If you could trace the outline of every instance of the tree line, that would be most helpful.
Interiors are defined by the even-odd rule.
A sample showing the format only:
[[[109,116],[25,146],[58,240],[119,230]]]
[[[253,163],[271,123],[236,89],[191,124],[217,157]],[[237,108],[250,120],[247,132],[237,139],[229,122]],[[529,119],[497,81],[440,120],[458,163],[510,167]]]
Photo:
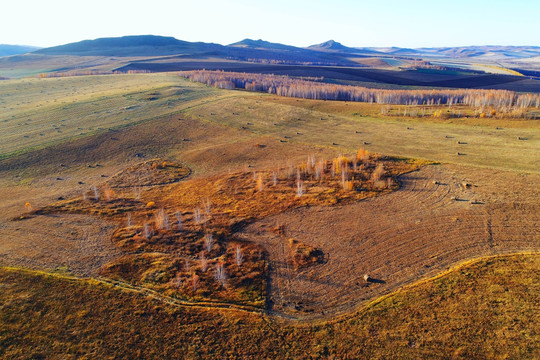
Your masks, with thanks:
[[[116,70],[112,71],[92,70],[73,70],[71,71],[63,72],[59,72],[41,73],[37,76],[40,78],[54,78],[63,77],[84,76],[101,75],[122,74],[135,74],[150,73],[150,70],[132,70],[122,71]]]
[[[203,70],[181,71],[179,75],[192,81],[203,83],[209,86],[225,89],[243,89],[251,91],[265,92],[282,96],[310,99],[348,101],[400,105],[466,105],[477,108],[493,108],[502,113],[507,113],[517,109],[540,108],[540,94],[518,93],[512,91],[504,90],[465,89],[439,90],[397,90],[375,89],[355,86],[324,83],[322,78],[318,79],[299,79],[281,75],[245,73]]]

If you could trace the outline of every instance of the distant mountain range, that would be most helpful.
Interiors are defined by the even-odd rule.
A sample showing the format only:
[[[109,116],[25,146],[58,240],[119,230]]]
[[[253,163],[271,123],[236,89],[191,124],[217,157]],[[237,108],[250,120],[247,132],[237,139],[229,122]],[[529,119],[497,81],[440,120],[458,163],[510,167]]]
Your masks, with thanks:
[[[259,40],[246,39],[236,43],[225,46],[220,44],[182,41],[175,38],[149,35],[141,36],[128,36],[116,38],[102,38],[94,40],[88,40],[64,45],[41,49],[35,52],[36,54],[53,55],[107,56],[165,56],[170,55],[202,59],[207,58],[217,58],[244,61],[268,63],[297,64],[356,65],[343,54],[331,54],[309,50],[307,49]]]
[[[304,48],[260,40],[246,39],[226,46],[212,43],[182,41],[172,37],[168,37],[149,35],[140,35],[88,40],[40,49],[35,47],[12,45],[0,45],[0,56],[6,56],[30,52],[46,55],[107,56],[164,56],[169,55],[224,58],[257,62],[330,64],[335,65],[359,65],[350,57],[389,57],[468,59],[474,58],[495,59],[520,59],[536,57],[540,57],[540,47],[532,46],[476,46],[456,47],[422,48],[415,49],[394,47],[387,48],[381,47],[347,47],[336,41],[331,40]]]
[[[403,48],[372,48],[372,49],[382,53],[406,55],[411,56],[417,55],[428,56],[454,58],[468,58],[484,56],[501,56],[507,58],[524,58],[540,56],[540,47],[532,46],[465,46],[463,47],[444,47],[422,48],[413,49]]]
[[[14,45],[0,44],[0,57],[9,56],[27,53],[35,51],[41,48],[33,46],[18,45]]]
[[[32,47],[0,46],[9,56],[0,57],[0,77],[19,77],[36,75],[42,73],[57,73],[94,71],[99,72],[126,71],[159,72],[201,69],[288,75],[294,77],[318,77],[329,83],[350,84],[365,86],[403,86],[471,88],[475,87],[540,92],[540,47],[530,46],[481,46],[422,48],[415,49],[394,47],[349,47],[333,40],[305,47],[298,47],[260,40],[246,39],[227,45],[211,43],[182,41],[172,37],[141,35],[86,40],[63,45],[39,49]]]

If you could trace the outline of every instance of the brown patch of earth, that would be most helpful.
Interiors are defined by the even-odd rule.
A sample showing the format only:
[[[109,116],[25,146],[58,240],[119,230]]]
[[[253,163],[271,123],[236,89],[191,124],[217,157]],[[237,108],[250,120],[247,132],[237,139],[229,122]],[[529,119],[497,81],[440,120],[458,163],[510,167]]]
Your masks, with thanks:
[[[355,309],[359,304],[388,293],[406,284],[437,274],[462,261],[488,255],[540,250],[540,209],[538,187],[540,176],[535,174],[524,174],[447,165],[426,166],[419,171],[400,176],[402,186],[399,191],[351,204],[334,207],[306,207],[292,210],[262,219],[244,228],[236,235],[262,245],[270,255],[269,309],[280,314],[301,319],[330,316]],[[297,271],[291,265],[291,251],[286,240],[291,237],[323,251],[326,262]],[[284,235],[275,234],[276,225],[284,229]],[[371,277],[367,282],[363,277],[367,274]]]
[[[190,170],[178,163],[164,160],[162,159],[153,159],[132,166],[114,175],[107,183],[110,186],[114,188],[122,188],[144,186],[149,186],[162,185],[174,183],[189,176]]]
[[[84,215],[62,214],[54,215],[39,216],[23,220],[0,223],[0,264],[7,266],[13,266],[50,271],[60,268],[79,276],[95,276],[102,266],[121,254],[110,240],[112,233],[117,226],[98,218]]]

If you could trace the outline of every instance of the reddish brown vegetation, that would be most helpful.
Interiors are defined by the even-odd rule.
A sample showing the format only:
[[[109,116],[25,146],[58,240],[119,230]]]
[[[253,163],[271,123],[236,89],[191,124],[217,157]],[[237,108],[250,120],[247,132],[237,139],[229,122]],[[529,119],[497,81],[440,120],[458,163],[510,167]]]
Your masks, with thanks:
[[[296,239],[291,238],[289,241],[289,245],[291,249],[292,254],[292,263],[295,269],[300,269],[308,267],[324,261],[324,255],[323,251],[319,249],[301,242]]]
[[[317,160],[311,155],[306,163],[296,166],[291,163],[272,171],[261,171],[257,173],[243,172],[196,179],[170,185],[149,187],[142,193],[124,187],[158,184],[187,175],[190,171],[178,165],[160,160],[154,160],[134,166],[120,173],[101,186],[96,187],[79,198],[61,201],[33,212],[37,214],[61,212],[94,214],[120,223],[111,240],[125,255],[107,264],[100,272],[107,277],[154,289],[171,296],[192,300],[217,300],[260,306],[265,305],[266,275],[265,251],[257,244],[236,238],[235,232],[251,221],[301,206],[312,205],[330,205],[360,200],[398,188],[394,176],[415,169],[420,165],[375,155],[361,149],[358,157],[350,159],[340,156],[330,161]],[[302,268],[322,261],[324,254],[319,250],[296,241],[291,245],[292,261],[295,268]],[[299,182],[304,190],[299,194],[297,188]],[[379,173],[383,163],[386,171]],[[384,186],[378,184],[384,179]]]
[[[131,291],[124,291],[89,280],[73,280],[47,274],[0,268],[0,282],[2,286],[0,326],[2,337],[0,357],[6,359],[101,359],[110,358],[135,359],[430,359],[436,358],[475,359],[497,358],[528,359],[538,358],[538,316],[530,316],[537,312],[539,255],[518,256],[514,255],[483,260],[463,266],[435,280],[423,283],[387,297],[367,308],[336,320],[311,324],[282,324],[256,314],[199,307],[195,308],[170,305]]]
[[[133,166],[113,176],[107,183],[114,188],[128,188],[144,186],[162,185],[177,182],[190,174],[190,170],[180,164],[173,162],[160,159],[153,159]]]

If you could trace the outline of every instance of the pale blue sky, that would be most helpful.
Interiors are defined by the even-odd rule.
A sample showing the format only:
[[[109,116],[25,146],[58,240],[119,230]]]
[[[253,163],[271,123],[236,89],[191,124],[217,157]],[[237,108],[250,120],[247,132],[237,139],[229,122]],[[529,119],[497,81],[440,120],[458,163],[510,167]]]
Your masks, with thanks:
[[[298,46],[306,46],[332,39],[349,46],[394,46],[405,47],[479,45],[531,45],[540,46],[540,0],[456,0],[452,1],[420,0],[401,1],[395,0],[378,1],[326,0],[275,0],[269,1],[247,0],[130,0],[94,0],[90,1],[64,0],[1,0],[0,43],[49,46],[102,37],[144,34],[172,36],[182,40],[212,42],[227,44],[246,38],[261,39]]]

